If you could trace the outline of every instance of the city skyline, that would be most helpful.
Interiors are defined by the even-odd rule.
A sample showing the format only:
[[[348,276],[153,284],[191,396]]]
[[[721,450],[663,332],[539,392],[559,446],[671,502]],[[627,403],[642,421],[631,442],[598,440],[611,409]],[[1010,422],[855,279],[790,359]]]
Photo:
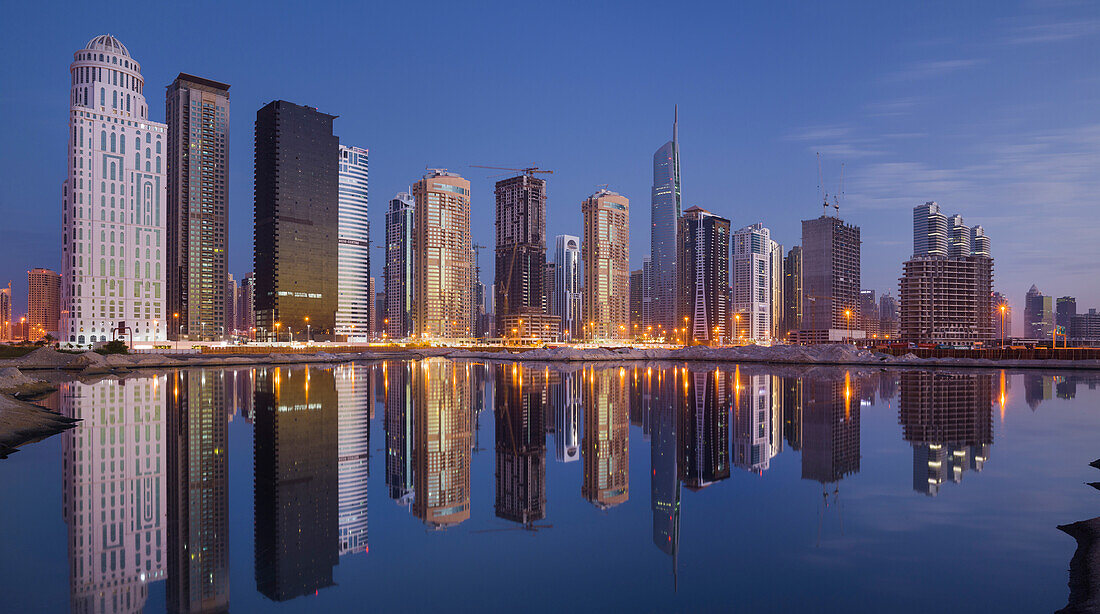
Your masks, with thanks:
[[[797,220],[813,217],[818,190],[812,151],[824,153],[826,192],[835,192],[841,161],[847,165],[841,215],[877,238],[865,246],[864,287],[891,291],[908,251],[903,230],[912,207],[930,199],[983,220],[999,254],[998,287],[1019,310],[1026,288],[1040,280],[1054,295],[1075,294],[1083,307],[1100,303],[1100,289],[1082,280],[1098,249],[1087,237],[1096,229],[1094,219],[1073,217],[1093,191],[1081,171],[1095,155],[1096,129],[1085,123],[1078,107],[1096,96],[1097,84],[1075,80],[1072,100],[1059,96],[1066,84],[1045,88],[1043,98],[1056,100],[1063,112],[1005,116],[1018,107],[1031,111],[1043,102],[1033,94],[994,106],[987,120],[963,130],[970,106],[954,116],[928,116],[935,100],[966,93],[972,100],[980,83],[995,97],[1006,61],[1021,55],[1027,60],[1014,81],[1041,83],[1058,75],[1040,75],[1035,66],[1048,66],[1052,56],[1088,57],[1097,44],[1091,30],[1069,28],[1081,12],[1059,9],[1008,16],[998,23],[974,10],[943,31],[941,39],[921,48],[919,36],[905,32],[898,42],[887,42],[889,30],[864,43],[886,45],[890,55],[879,62],[857,61],[848,70],[859,77],[846,81],[834,66],[802,78],[797,86],[773,86],[764,93],[795,115],[753,111],[765,100],[736,99],[738,109],[754,125],[748,130],[718,113],[714,79],[706,80],[680,50],[658,61],[682,67],[674,83],[617,116],[601,101],[590,101],[582,108],[554,96],[528,103],[543,121],[529,121],[516,139],[497,138],[519,110],[502,109],[481,94],[449,110],[478,128],[459,127],[455,139],[417,138],[420,131],[438,126],[434,120],[417,127],[415,120],[435,110],[424,102],[399,110],[391,103],[348,106],[356,94],[338,81],[339,72],[301,75],[295,69],[324,55],[329,43],[319,40],[296,58],[271,51],[260,42],[241,58],[176,51],[173,38],[138,22],[96,23],[100,18],[61,20],[48,33],[32,26],[5,41],[22,60],[5,64],[3,76],[34,88],[50,101],[26,120],[7,126],[11,138],[43,145],[25,162],[3,152],[2,177],[12,190],[2,204],[6,218],[25,219],[17,234],[4,234],[0,278],[13,279],[16,310],[22,305],[21,272],[37,266],[60,269],[56,241],[59,216],[57,183],[64,173],[58,129],[61,57],[93,36],[110,31],[132,49],[149,84],[162,88],[182,71],[233,84],[235,113],[230,132],[230,271],[239,277],[249,270],[250,115],[267,101],[283,97],[340,115],[337,132],[343,141],[371,148],[374,192],[384,198],[408,186],[427,164],[448,166],[472,180],[473,240],[488,245],[492,180],[466,169],[469,164],[542,164],[556,169],[555,179],[548,187],[547,235],[579,234],[575,204],[599,182],[641,204],[632,220],[631,269],[640,268],[649,223],[645,192],[651,188],[651,151],[668,137],[668,114],[680,103],[684,208],[697,204],[729,219],[735,228],[762,221],[785,246],[797,243]],[[808,88],[830,77],[841,86],[837,101],[814,100],[816,107],[794,105],[790,89]],[[592,69],[556,64],[546,70],[571,90],[594,78]],[[1046,214],[1028,225],[1037,233],[1060,229],[1055,250],[1019,231],[1032,205],[1042,205]],[[653,52],[630,46],[628,83]],[[621,38],[655,17],[645,11],[610,33]],[[819,35],[794,22],[783,38],[806,32],[809,45]],[[686,15],[683,30],[706,32],[700,17]],[[539,39],[528,52],[539,57],[557,47]],[[752,15],[764,30],[777,35],[773,17]],[[768,66],[793,71],[793,59],[782,55]],[[1040,177],[1059,160],[1069,162],[1054,179]],[[709,51],[736,60],[735,49],[708,44]],[[376,197],[370,216],[378,229],[384,207]],[[596,146],[564,149],[576,140],[574,130]],[[938,147],[946,139],[964,144],[948,155]],[[483,43],[470,54],[481,58],[499,43]],[[735,202],[723,195],[732,180],[741,192]],[[164,120],[155,94],[149,120]],[[568,126],[548,116],[558,103]],[[744,80],[770,83],[761,72],[751,71]],[[983,32],[979,40],[963,41],[967,28]],[[855,54],[857,43],[845,43],[836,53]],[[462,56],[455,60],[462,71],[477,72]],[[976,153],[979,142],[999,145],[985,154]],[[550,25],[568,15],[551,12],[544,17]],[[987,114],[990,102],[982,98],[972,106]],[[423,60],[412,56],[400,60],[404,69]],[[1002,123],[1016,126],[1009,135],[993,129]],[[396,79],[387,67],[373,79]],[[918,23],[931,16],[903,11]],[[489,281],[493,272],[482,266],[481,282]],[[1007,169],[999,175],[989,167],[999,162]],[[855,118],[843,114],[843,106],[858,110]],[[306,22],[307,33],[320,26]],[[507,143],[525,143],[522,151]]]

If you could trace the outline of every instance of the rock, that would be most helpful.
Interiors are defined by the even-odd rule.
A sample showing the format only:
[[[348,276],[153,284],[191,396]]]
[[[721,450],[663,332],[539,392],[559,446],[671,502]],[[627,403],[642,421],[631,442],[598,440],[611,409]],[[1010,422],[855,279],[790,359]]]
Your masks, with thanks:
[[[1069,588],[1070,592],[1066,607],[1058,612],[1066,614],[1091,613],[1100,612],[1100,516],[1092,519],[1056,527],[1077,541],[1077,548],[1070,562]]]
[[[34,404],[18,400],[6,395],[0,394],[0,458],[4,458],[19,446],[57,433],[74,426],[77,421],[53,412]]]

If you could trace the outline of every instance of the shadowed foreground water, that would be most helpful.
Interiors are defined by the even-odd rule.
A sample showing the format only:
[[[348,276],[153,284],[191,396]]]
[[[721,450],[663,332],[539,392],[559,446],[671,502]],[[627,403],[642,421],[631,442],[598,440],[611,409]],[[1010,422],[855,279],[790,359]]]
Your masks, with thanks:
[[[1100,374],[985,371],[816,369],[686,365],[557,368],[431,360],[331,366],[188,370],[65,383],[44,403],[82,424],[0,461],[0,591],[6,611],[324,611],[335,608],[552,611],[593,609],[795,611],[1051,611],[1068,606],[1071,556],[1078,598],[1098,593],[1087,579],[1099,575],[1071,537],[1056,528],[1100,516],[1100,494],[1083,483],[1100,480],[1089,463],[1100,456]]]

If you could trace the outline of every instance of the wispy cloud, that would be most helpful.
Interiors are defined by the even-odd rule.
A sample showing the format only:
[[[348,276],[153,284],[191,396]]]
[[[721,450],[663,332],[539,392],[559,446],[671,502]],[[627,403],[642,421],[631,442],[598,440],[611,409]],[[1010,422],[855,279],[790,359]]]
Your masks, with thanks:
[[[1016,27],[1008,34],[1007,42],[1011,44],[1027,44],[1061,42],[1075,39],[1100,33],[1100,20],[1076,20],[1039,24],[1029,24]]]
[[[895,117],[911,114],[924,100],[919,97],[903,97],[890,100],[870,102],[863,105],[864,112],[869,116],[876,117]]]
[[[886,81],[907,81],[932,79],[963,70],[969,69],[984,64],[987,60],[978,58],[958,59],[927,61],[915,62],[900,70],[886,75]]]
[[[807,151],[845,158],[854,158],[871,156],[881,153],[876,144],[877,139],[854,135],[851,127],[846,125],[809,126],[786,135],[786,139],[807,143]]]

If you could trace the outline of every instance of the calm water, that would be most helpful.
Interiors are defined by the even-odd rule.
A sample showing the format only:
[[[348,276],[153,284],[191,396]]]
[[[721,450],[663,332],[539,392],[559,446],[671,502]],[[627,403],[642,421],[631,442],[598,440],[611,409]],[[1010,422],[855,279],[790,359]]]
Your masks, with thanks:
[[[598,609],[788,611],[1052,611],[1066,605],[1069,561],[1077,544],[1055,526],[1100,516],[1100,494],[1083,483],[1100,479],[1088,463],[1100,456],[1100,374],[975,371],[796,369],[730,365],[555,369],[431,360],[370,365],[190,370],[65,384],[45,404],[84,420],[77,429],[28,446],[0,464],[0,611],[326,611],[335,608],[564,611]]]

